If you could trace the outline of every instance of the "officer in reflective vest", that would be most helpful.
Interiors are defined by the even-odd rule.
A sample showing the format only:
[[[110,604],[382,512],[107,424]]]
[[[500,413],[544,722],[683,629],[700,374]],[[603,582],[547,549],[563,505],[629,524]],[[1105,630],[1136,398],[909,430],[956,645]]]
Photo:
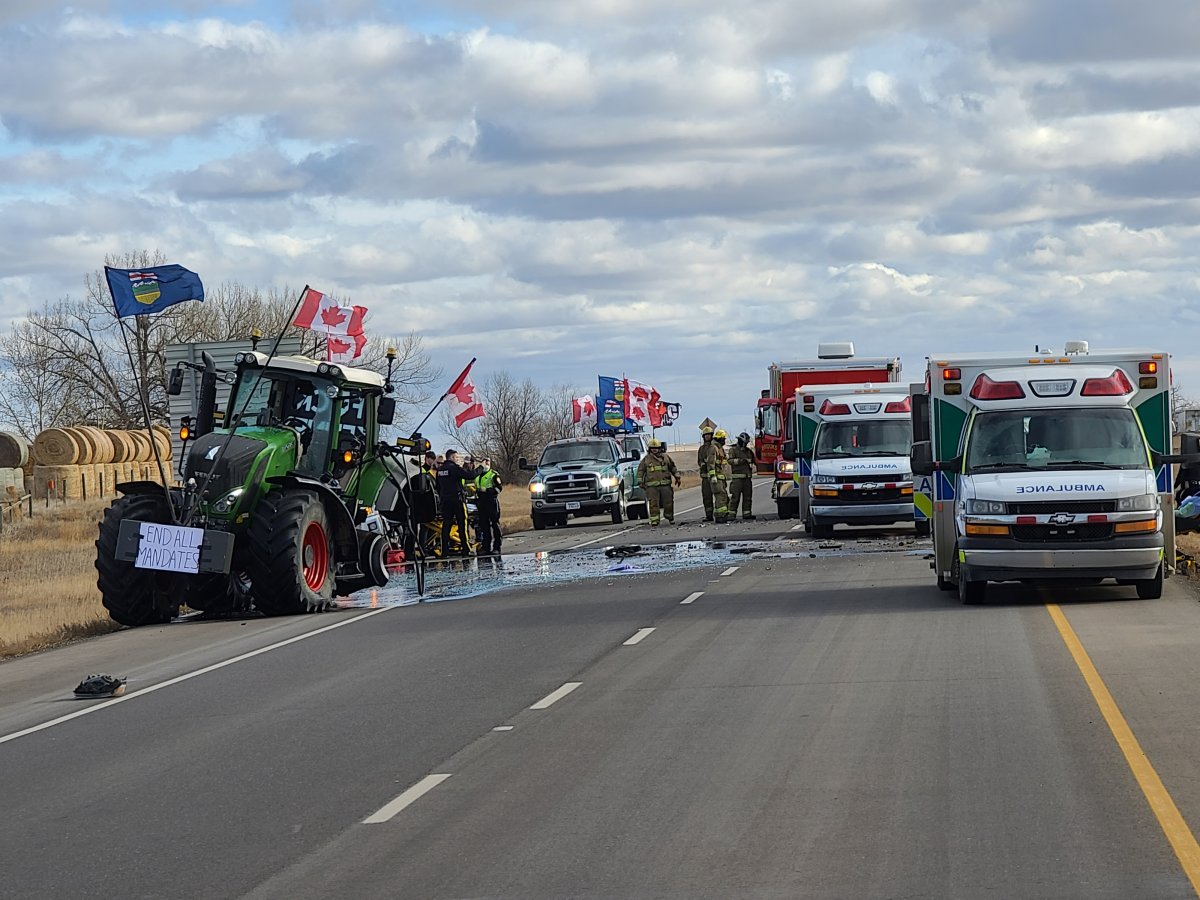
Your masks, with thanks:
[[[476,509],[477,513],[477,535],[481,555],[501,555],[501,540],[499,495],[503,487],[499,474],[491,466],[490,459],[484,458],[481,464],[481,470],[474,480]]]
[[[702,501],[704,508],[706,521],[714,521],[714,506],[711,475],[710,470],[716,459],[717,448],[714,442],[714,429],[706,426],[701,429],[702,437],[702,442],[697,452],[697,466],[700,474]]]
[[[658,526],[660,519],[660,510],[670,524],[674,524],[673,487],[681,485],[681,480],[675,463],[666,452],[662,440],[655,438],[648,441],[649,454],[641,460],[637,472],[638,482],[644,487],[647,499],[651,526]]]

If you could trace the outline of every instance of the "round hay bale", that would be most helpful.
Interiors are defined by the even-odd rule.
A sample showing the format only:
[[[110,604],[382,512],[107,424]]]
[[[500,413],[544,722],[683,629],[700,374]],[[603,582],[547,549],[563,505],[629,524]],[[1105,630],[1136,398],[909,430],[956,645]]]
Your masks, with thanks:
[[[160,457],[165,461],[171,461],[173,450],[171,440],[169,435],[164,435],[156,431],[156,444],[157,442]]]
[[[7,468],[24,468],[30,464],[30,444],[22,435],[13,433],[0,431],[0,467]]]
[[[118,430],[110,430],[105,433],[113,445],[114,449],[113,463],[123,463],[129,460],[133,452],[132,442],[128,440],[125,432]]]
[[[101,429],[90,426],[87,430],[93,437],[97,445],[97,457],[95,461],[97,465],[104,465],[113,462],[115,452],[115,448],[107,432]]]
[[[67,429],[52,428],[42,431],[34,440],[34,455],[36,463],[44,467],[67,466],[78,463],[81,450],[76,440]]]
[[[72,436],[79,448],[79,454],[75,462],[79,465],[94,465],[97,448],[94,439],[81,427],[69,427],[64,429]]]
[[[131,431],[127,433],[134,442],[135,450],[134,460],[138,462],[144,462],[153,458],[153,451],[151,447],[150,439],[144,431]]]

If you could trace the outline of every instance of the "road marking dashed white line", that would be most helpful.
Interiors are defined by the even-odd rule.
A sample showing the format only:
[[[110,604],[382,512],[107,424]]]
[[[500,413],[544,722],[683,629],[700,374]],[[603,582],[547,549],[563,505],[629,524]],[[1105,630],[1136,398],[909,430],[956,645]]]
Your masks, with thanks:
[[[703,591],[694,592],[687,597],[681,601],[681,605],[693,604],[692,603],[706,592]]]
[[[538,710],[547,708],[576,689],[581,686],[582,682],[568,682],[563,685],[530,707],[531,710]]]
[[[497,726],[492,729],[492,731],[497,732],[506,732],[514,730],[515,726],[509,725],[503,725],[501,726]]]
[[[387,822],[400,812],[440,784],[451,777],[451,773],[430,774],[416,784],[410,787],[389,803],[364,820],[362,824],[379,824]]]
[[[37,732],[98,711],[154,692],[257,656],[270,651],[281,648],[388,611],[397,607],[383,607],[243,654],[132,692],[25,729],[0,737],[0,744]]]
[[[623,643],[624,646],[631,646],[639,643],[655,630],[653,626],[640,629],[632,636]]]
[[[740,566],[731,566],[721,573],[722,577],[731,575],[739,570]]]
[[[619,531],[606,533],[594,539],[570,546],[566,549],[570,550],[577,549],[583,547],[620,535],[636,529],[642,527],[640,524]]]

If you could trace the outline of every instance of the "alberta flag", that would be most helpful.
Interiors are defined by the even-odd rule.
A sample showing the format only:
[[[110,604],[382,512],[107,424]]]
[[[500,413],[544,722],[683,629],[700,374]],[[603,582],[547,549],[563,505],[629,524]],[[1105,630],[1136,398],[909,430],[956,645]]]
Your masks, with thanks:
[[[105,275],[118,317],[156,313],[180,302],[191,300],[204,301],[203,286],[197,274],[179,265],[164,265],[137,269],[119,269],[105,266]]]

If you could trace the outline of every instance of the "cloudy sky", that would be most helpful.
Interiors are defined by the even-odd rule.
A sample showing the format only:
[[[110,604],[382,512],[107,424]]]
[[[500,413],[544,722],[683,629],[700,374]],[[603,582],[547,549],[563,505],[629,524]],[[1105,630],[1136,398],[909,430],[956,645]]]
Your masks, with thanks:
[[[1096,346],[1156,345],[1177,354],[1177,380],[1200,397],[1200,305],[1200,6],[1193,0],[742,0],[515,0],[220,2],[204,0],[83,0],[65,8],[35,0],[5,0],[0,22],[0,328],[45,301],[82,293],[83,279],[111,254],[155,249],[214,283],[314,287],[368,307],[372,332],[417,331],[450,377],[472,355],[481,378],[494,371],[592,388],[596,374],[625,372],[683,403],[688,439],[706,414],[735,431],[747,428],[769,361],[813,356],[819,340],[853,340],[861,355],[901,355],[909,378],[919,380],[925,354],[951,350],[1020,350],[1082,337]]]

